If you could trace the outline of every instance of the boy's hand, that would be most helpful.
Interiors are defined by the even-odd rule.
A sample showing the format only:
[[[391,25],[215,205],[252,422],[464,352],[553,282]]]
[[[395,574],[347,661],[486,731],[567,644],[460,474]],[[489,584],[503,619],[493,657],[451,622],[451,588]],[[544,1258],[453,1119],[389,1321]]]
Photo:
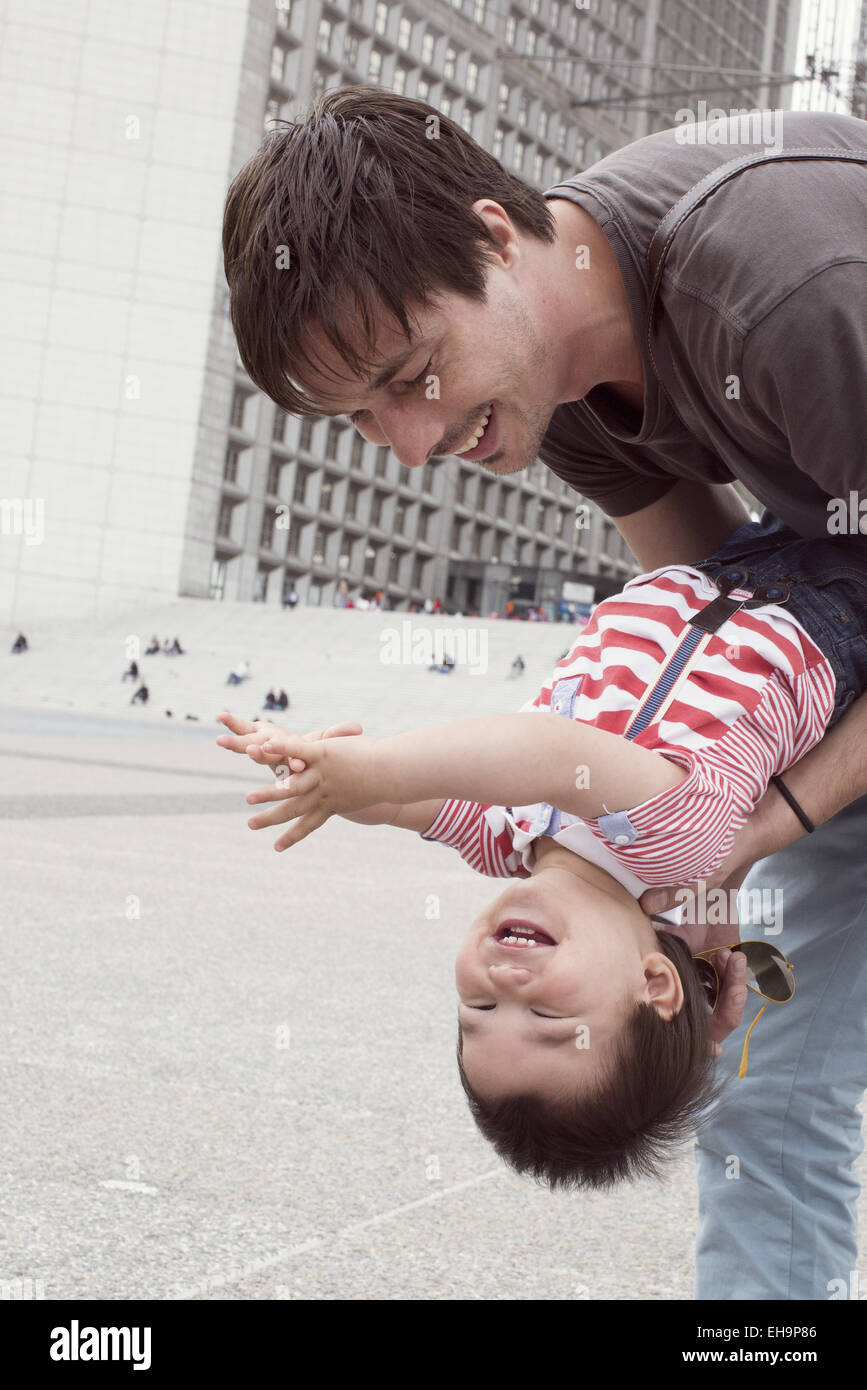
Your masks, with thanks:
[[[352,721],[312,732],[302,738],[266,721],[248,722],[225,713],[218,717],[236,733],[219,737],[218,744],[238,752],[245,752],[255,761],[271,767],[278,780],[272,785],[249,794],[246,799],[249,804],[277,802],[270,811],[247,821],[250,828],[257,829],[295,820],[294,828],[275,842],[274,849],[281,850],[300,841],[334,814],[365,824],[392,823],[401,808],[397,803],[364,804],[369,798],[362,775],[369,766],[374,739],[355,738],[349,756],[336,756],[334,741],[352,735],[362,735],[362,726]]]

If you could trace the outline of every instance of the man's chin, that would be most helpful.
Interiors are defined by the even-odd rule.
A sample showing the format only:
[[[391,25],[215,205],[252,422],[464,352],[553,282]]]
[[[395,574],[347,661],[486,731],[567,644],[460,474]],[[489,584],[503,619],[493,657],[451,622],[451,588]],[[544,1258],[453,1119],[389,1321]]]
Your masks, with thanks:
[[[481,468],[490,473],[499,476],[507,476],[527,469],[532,461],[524,461],[511,459],[507,454],[499,458],[495,455],[488,459],[478,461]]]

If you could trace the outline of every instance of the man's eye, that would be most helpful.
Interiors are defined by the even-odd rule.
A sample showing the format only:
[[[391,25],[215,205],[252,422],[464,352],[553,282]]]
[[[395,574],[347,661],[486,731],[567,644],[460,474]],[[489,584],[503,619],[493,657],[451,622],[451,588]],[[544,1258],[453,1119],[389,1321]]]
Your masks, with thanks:
[[[410,379],[399,384],[421,384],[428,374],[432,364],[432,359],[430,359],[427,364],[422,370],[416,378]]]

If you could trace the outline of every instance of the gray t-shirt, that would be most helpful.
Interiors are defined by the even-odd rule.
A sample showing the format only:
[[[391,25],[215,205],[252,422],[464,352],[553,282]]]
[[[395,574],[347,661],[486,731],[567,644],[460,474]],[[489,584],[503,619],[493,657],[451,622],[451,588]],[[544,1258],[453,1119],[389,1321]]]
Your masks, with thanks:
[[[648,357],[645,331],[650,282],[646,251],[657,225],[673,204],[708,170],[762,147],[752,144],[680,143],[675,128],[649,136],[614,152],[585,172],[546,191],[545,197],[569,197],[600,223],[614,251],[624,280],[645,375],[644,418],[601,386],[554,411],[539,456],[557,475],[613,517],[629,515],[661,498],[682,477],[720,485],[738,479],[773,513],[804,536],[828,537],[828,498],[867,497],[867,164],[834,159],[763,163],[745,170],[717,189],[679,227],[669,247],[657,306],[653,345],[659,380]],[[867,123],[841,114],[786,112],[782,114],[782,147],[848,148],[867,154]]]

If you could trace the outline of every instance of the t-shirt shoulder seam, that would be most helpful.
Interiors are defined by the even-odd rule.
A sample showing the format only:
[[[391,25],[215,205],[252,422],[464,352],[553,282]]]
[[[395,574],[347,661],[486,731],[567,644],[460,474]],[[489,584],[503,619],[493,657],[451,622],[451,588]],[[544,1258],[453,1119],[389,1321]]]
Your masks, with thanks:
[[[867,257],[847,256],[835,259],[822,266],[817,268],[785,292],[747,331],[747,335],[754,332],[794,294],[826,271],[842,265],[858,264],[867,265]]]

